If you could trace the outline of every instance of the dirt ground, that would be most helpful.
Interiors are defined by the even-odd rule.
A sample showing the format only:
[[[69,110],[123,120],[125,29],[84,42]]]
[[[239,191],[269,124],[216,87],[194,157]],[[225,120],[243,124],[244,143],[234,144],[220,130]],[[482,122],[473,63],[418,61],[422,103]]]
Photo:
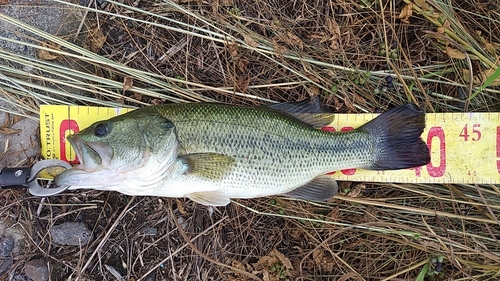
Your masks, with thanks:
[[[61,101],[76,104],[98,104],[105,101],[132,107],[173,102],[212,101],[244,105],[260,105],[273,102],[296,101],[312,95],[320,95],[322,101],[333,110],[344,113],[377,112],[410,102],[417,103],[428,112],[499,111],[498,83],[471,98],[475,89],[498,61],[500,38],[498,1],[354,1],[250,1],[246,0],[188,1],[127,1],[87,2],[78,7],[58,3],[66,9],[78,9],[84,27],[74,43],[100,56],[101,61],[81,59],[79,70],[104,80],[81,75],[85,97],[96,102],[82,101],[75,97],[57,96]],[[77,191],[43,199],[33,197],[21,190],[5,190],[0,192],[0,216],[20,224],[28,235],[23,253],[15,257],[11,271],[2,277],[8,280],[21,271],[26,261],[42,257],[50,263],[51,280],[341,280],[498,280],[500,270],[500,193],[495,185],[407,184],[340,182],[340,196],[324,203],[311,203],[277,197],[235,201],[226,207],[209,208],[185,199],[125,196],[114,192]],[[95,240],[85,247],[61,246],[52,243],[49,230],[52,226],[69,221],[84,222],[92,231]],[[51,87],[62,85],[63,78],[54,74]],[[69,55],[53,55],[60,60],[76,61]],[[479,80],[467,78],[467,70],[475,73]],[[77,51],[64,46],[70,55]],[[73,35],[61,38],[70,41]],[[126,87],[132,80],[134,88]]]

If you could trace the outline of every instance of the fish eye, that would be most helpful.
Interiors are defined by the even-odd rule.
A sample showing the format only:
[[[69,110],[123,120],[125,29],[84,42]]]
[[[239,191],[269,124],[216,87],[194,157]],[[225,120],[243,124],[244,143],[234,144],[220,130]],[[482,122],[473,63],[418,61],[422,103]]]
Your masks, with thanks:
[[[107,124],[103,123],[98,123],[94,128],[94,135],[98,137],[102,137],[106,136],[109,132],[109,128]]]

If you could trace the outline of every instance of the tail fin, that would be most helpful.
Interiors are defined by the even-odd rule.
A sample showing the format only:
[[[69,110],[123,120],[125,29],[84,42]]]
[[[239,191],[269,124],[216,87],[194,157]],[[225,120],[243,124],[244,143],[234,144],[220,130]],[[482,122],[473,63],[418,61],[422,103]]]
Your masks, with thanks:
[[[372,170],[394,170],[415,167],[425,165],[430,162],[430,153],[426,144],[420,137],[425,127],[425,115],[423,111],[414,104],[409,104],[392,109],[386,112],[358,129],[363,130],[371,134],[376,141],[376,161],[369,167],[363,167]]]

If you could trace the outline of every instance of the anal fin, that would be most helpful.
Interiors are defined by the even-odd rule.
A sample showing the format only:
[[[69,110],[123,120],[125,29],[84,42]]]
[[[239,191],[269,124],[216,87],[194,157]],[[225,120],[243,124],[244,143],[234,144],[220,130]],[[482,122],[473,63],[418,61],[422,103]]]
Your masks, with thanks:
[[[215,191],[195,192],[188,195],[186,196],[190,199],[194,201],[203,205],[210,206],[225,206],[229,204],[231,199],[227,197],[223,192],[216,190]]]
[[[324,175],[316,177],[312,180],[304,185],[297,188],[283,195],[290,197],[307,200],[314,201],[327,201],[338,193],[338,186],[336,181],[328,176]]]

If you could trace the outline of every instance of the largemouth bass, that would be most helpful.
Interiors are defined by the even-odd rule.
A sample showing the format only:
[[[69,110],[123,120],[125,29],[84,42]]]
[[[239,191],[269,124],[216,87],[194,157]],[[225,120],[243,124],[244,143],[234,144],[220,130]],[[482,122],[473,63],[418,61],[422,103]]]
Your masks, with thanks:
[[[331,121],[328,114],[324,115],[311,114],[310,102],[296,103],[287,103],[270,107],[244,107],[231,105],[198,103],[161,105],[143,108],[103,121],[99,121],[78,133],[67,137],[77,154],[80,164],[58,175],[55,180],[57,186],[70,185],[72,189],[88,188],[92,189],[116,191],[129,195],[177,197],[187,197],[202,204],[216,206],[227,205],[231,198],[253,198],[279,194],[307,200],[320,201],[327,200],[337,194],[337,182],[324,174],[332,171],[350,168],[360,168],[374,170],[387,170],[402,169],[425,165],[430,161],[429,149],[420,136],[425,126],[424,112],[415,105],[410,104],[394,108],[355,130],[348,132],[331,132],[315,129]]]

